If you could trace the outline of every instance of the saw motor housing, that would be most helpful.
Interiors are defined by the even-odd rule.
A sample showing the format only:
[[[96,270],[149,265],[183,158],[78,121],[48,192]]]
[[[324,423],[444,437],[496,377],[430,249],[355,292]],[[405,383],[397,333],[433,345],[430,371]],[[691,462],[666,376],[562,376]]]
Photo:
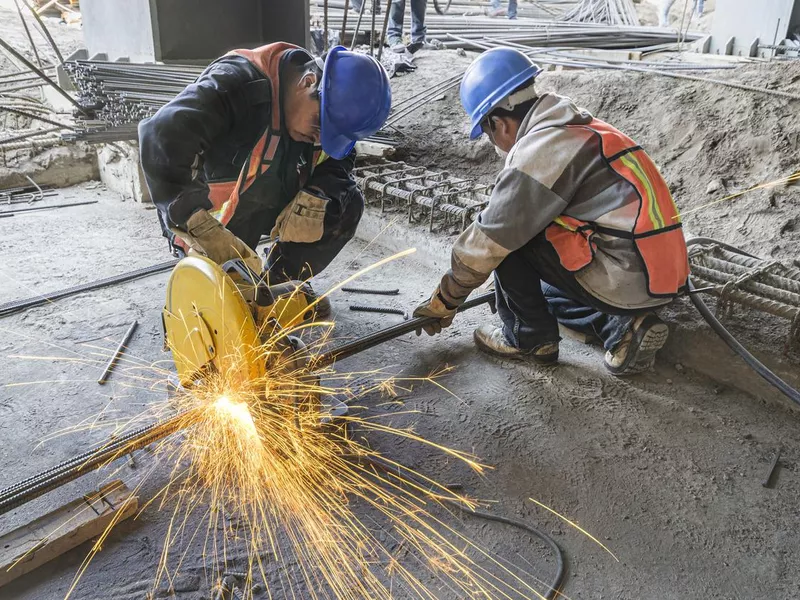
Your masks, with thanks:
[[[288,282],[273,286],[268,286],[248,272],[240,260],[230,261],[221,266],[203,256],[193,255],[181,260],[173,270],[168,283],[165,307],[162,313],[165,347],[171,351],[181,385],[188,388],[209,368],[245,382],[258,380],[266,374],[267,365],[263,359],[261,335],[268,330],[271,334],[281,328],[297,325],[313,317],[313,298],[300,282]]]

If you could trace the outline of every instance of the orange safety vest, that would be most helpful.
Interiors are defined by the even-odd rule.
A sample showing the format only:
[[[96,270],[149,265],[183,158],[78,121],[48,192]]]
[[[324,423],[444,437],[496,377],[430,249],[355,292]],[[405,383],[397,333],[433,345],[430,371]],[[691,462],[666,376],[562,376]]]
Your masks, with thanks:
[[[587,129],[600,137],[602,153],[609,167],[633,186],[638,202],[609,212],[591,223],[565,215],[558,217],[546,230],[546,236],[557,252],[562,265],[569,271],[577,271],[592,262],[596,246],[592,240],[594,232],[632,240],[645,266],[649,296],[658,297],[669,297],[677,295],[686,288],[689,271],[688,257],[679,213],[664,179],[649,156],[627,136],[611,126],[594,118],[588,125],[567,125]],[[613,227],[603,223],[613,223]]]
[[[279,71],[281,60],[285,52],[302,48],[292,44],[279,42],[252,49],[240,49],[229,52],[226,56],[237,55],[246,58],[271,84],[271,121],[250,152],[241,170],[237,181],[209,183],[209,199],[212,204],[212,213],[223,225],[227,225],[235,213],[240,197],[260,176],[265,174],[271,166],[281,139],[281,115]],[[303,187],[316,166],[328,157],[318,148],[305,172],[301,174],[300,186]],[[186,249],[184,242],[176,237],[175,242]]]

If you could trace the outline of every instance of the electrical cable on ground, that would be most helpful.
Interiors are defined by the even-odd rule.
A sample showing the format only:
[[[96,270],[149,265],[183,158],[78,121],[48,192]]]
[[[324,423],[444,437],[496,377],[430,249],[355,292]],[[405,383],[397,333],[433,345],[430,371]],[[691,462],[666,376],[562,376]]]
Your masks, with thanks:
[[[715,333],[759,375],[800,407],[800,392],[792,387],[751,354],[721,323],[697,294],[690,294],[691,301]],[[733,246],[707,237],[694,237],[686,241],[687,248],[698,244],[716,244],[727,250],[741,254],[752,258],[756,257]],[[690,278],[689,285],[690,292],[696,289]]]
[[[525,530],[544,542],[551,549],[556,561],[556,572],[548,586],[548,591],[542,595],[549,600],[557,594],[562,586],[565,575],[565,566],[563,552],[554,539],[542,531],[520,520],[507,517],[468,507],[461,503],[451,499],[439,497],[437,501],[457,509],[465,514],[479,518],[505,524]],[[413,471],[397,463],[388,462],[377,456],[360,455],[354,458],[378,468],[412,484],[416,487],[422,489],[429,487],[428,483],[416,476]]]

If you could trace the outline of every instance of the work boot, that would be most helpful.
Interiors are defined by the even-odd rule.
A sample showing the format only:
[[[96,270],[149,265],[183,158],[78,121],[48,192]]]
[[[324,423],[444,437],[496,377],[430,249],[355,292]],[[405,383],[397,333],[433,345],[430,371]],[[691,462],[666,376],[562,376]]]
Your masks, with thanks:
[[[406,51],[406,47],[401,38],[397,37],[388,37],[387,43],[391,51],[398,54],[402,54]]]
[[[667,324],[662,321],[653,312],[635,318],[629,330],[613,350],[607,351],[605,355],[605,366],[613,375],[622,376],[640,373],[649,369],[655,364],[655,353],[663,347],[667,339],[669,331]]]
[[[501,328],[490,324],[484,324],[474,331],[474,341],[479,350],[494,356],[505,358],[530,357],[536,362],[542,364],[551,364],[556,362],[558,358],[558,342],[550,342],[540,345],[533,349],[520,349],[509,344]]]

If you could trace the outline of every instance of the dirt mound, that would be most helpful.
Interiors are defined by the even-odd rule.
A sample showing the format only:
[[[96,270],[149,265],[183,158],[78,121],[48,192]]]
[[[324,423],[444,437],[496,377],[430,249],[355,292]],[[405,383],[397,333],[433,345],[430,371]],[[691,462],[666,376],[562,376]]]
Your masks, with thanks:
[[[800,102],[717,85],[632,72],[584,70],[543,73],[538,88],[570,96],[579,104],[631,136],[646,149],[664,173],[691,234],[716,237],[762,256],[789,259],[797,256],[800,239],[800,188],[782,186],[750,192],[739,198],[705,206],[732,193],[799,171],[798,150],[800,143]],[[467,138],[468,122],[459,103],[457,88],[452,89],[397,124],[406,161],[484,180],[493,178],[503,165],[486,139],[472,142]],[[432,51],[420,55],[417,72],[393,80],[396,102],[429,89],[444,78],[462,71],[475,55],[459,56],[456,51]],[[800,63],[751,64],[731,70],[709,71],[700,75],[800,93]]]

